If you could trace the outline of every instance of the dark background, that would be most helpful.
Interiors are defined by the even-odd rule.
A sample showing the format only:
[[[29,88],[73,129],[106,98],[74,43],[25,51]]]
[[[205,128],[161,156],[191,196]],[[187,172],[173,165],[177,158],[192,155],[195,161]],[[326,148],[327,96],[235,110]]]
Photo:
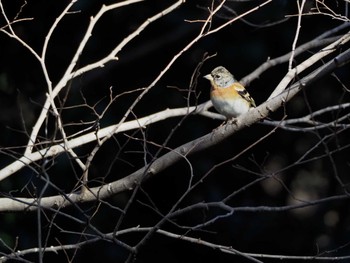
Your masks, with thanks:
[[[264,26],[281,20],[297,11],[295,1],[278,0],[245,18],[256,26],[238,21],[218,32],[202,39],[180,57],[163,77],[135,108],[134,115],[141,117],[166,109],[186,106],[187,91],[193,72],[206,53],[216,56],[206,61],[200,71],[201,75],[208,74],[215,66],[224,65],[240,80],[269,58],[277,57],[290,51],[295,33],[297,18],[293,17],[282,23]],[[284,212],[238,212],[201,231],[191,231],[189,235],[245,252],[290,255],[312,255],[346,246],[336,251],[336,255],[349,255],[349,200],[336,200],[318,206]],[[152,24],[118,54],[119,61],[109,63],[104,67],[85,74],[71,81],[66,89],[68,96],[65,107],[86,103],[93,105],[97,103],[96,112],[101,113],[107,105],[110,87],[118,93],[148,86],[174,56],[198,34],[202,23],[185,21],[207,18],[210,1],[189,1],[178,9]],[[2,168],[21,153],[45,99],[46,86],[40,65],[33,55],[15,40],[2,33],[0,37],[0,144],[2,148],[0,162]],[[252,172],[260,174],[292,164],[324,136],[335,131],[330,130],[308,133],[286,131],[281,129],[236,160],[214,170],[210,176],[181,203],[180,207],[202,201],[218,201],[257,178]],[[108,12],[99,22],[80,58],[78,68],[101,58],[149,17],[168,6],[171,1],[146,1]],[[334,164],[338,175],[345,183],[349,181],[349,150],[345,149],[334,154],[334,162],[327,158],[317,159],[291,168],[278,175],[287,187],[302,198],[303,193],[315,199],[345,193],[335,178]],[[148,196],[141,191],[122,224],[122,229],[135,226],[153,226],[160,219],[159,215],[142,204],[151,198],[161,212],[166,213],[186,189],[190,172],[188,165],[185,161],[176,164],[144,184],[143,189]],[[143,143],[130,137],[143,138],[139,131],[131,131],[124,134],[118,134],[101,148],[90,170],[91,187],[122,178],[144,165]],[[78,12],[66,16],[57,28],[49,45],[46,62],[49,74],[54,85],[62,76],[74,53],[89,22],[89,17],[96,14],[104,1],[78,1],[72,9]],[[156,235],[146,243],[136,258],[136,262],[213,262],[250,262],[239,257],[224,254],[220,251]],[[49,29],[68,1],[28,1],[19,17],[34,17],[13,26],[17,34],[39,53]],[[333,76],[328,76],[308,87],[290,102],[285,109],[289,118],[300,117],[312,111],[348,101],[350,96]],[[194,180],[201,178],[212,166],[233,156],[270,131],[271,127],[258,123],[236,134],[221,144],[189,158],[194,170]],[[17,249],[37,247],[37,213],[0,213],[0,238],[12,248],[19,236]],[[228,204],[236,207],[281,206],[291,203],[294,197],[278,183],[270,184],[264,181],[237,195]],[[80,232],[91,233],[85,226],[63,216],[54,217],[54,213],[43,211],[43,233],[48,235],[48,245],[66,244],[84,240]],[[206,134],[219,125],[220,121],[197,116],[189,116],[176,131],[169,142],[168,147],[175,147]],[[102,241],[79,248],[73,262],[89,261],[123,262],[127,255],[126,251],[112,243]],[[13,196],[30,196],[41,188],[43,183],[31,169],[24,169],[0,183],[0,191],[4,195],[10,191]],[[289,69],[286,63],[267,71],[247,87],[257,104],[264,102]],[[54,160],[49,172],[51,181],[65,192],[70,192],[75,186],[79,171],[67,156],[63,155]],[[342,23],[325,16],[303,17],[299,45]],[[118,98],[99,122],[101,128],[118,122],[139,93],[132,93]],[[112,232],[119,215],[118,211],[102,203],[90,223],[104,233]],[[179,121],[179,117],[149,125],[145,131],[148,140],[161,145]],[[88,106],[75,109],[65,108],[61,114],[65,123],[95,121],[96,117]],[[205,211],[194,211],[175,219],[179,225],[192,226],[223,212],[217,208]],[[349,144],[349,132],[345,130],[310,153],[309,158],[316,157],[326,152],[326,146],[333,150]],[[209,83],[200,76],[190,100],[191,105],[209,100]],[[98,203],[88,203],[69,208],[63,211],[83,220],[94,213]],[[228,6],[240,14],[263,1],[229,2]],[[16,14],[22,1],[2,1],[10,21]],[[107,200],[111,205],[124,207],[131,193],[124,193]],[[336,71],[336,75],[349,89],[349,65]],[[45,254],[45,262],[68,261],[61,251],[58,255],[50,253]],[[120,238],[132,246],[143,234],[127,234]],[[182,235],[187,231],[168,223],[162,228]],[[80,147],[76,152],[83,158],[93,148],[93,144]],[[213,27],[224,22],[229,13],[225,10],[214,20]],[[149,143],[147,159],[157,152],[158,147]],[[66,128],[70,134],[78,131],[83,127],[77,125]],[[295,58],[298,64],[317,49]],[[57,190],[50,187],[44,192],[47,196],[57,194]],[[282,110],[271,115],[276,119],[284,115]],[[41,133],[43,137],[52,138],[56,135],[50,130],[49,134]],[[331,7],[340,12],[343,7],[339,4]],[[25,257],[35,262],[38,255]],[[67,251],[68,256],[73,258],[73,251]],[[53,129],[54,123],[49,121],[48,127]],[[330,115],[325,120],[335,118]]]

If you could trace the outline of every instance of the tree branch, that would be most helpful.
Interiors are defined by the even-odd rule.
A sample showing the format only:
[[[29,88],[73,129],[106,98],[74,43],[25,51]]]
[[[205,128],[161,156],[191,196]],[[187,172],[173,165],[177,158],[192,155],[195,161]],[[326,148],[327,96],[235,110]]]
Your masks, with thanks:
[[[307,87],[315,81],[330,73],[336,69],[350,62],[350,49],[347,49],[327,63],[317,69],[300,80],[282,93],[251,110],[247,113],[238,117],[236,124],[229,124],[219,127],[210,133],[180,146],[156,159],[150,167],[146,166],[121,179],[99,187],[90,188],[83,200],[85,202],[96,200],[97,198],[104,199],[125,191],[132,190],[142,180],[150,179],[168,167],[188,156],[204,150],[221,142],[240,130],[250,126],[269,115],[269,113],[274,111],[281,107],[285,103],[293,98],[301,89]],[[31,206],[37,199],[29,198],[0,198],[0,211],[10,211],[35,210],[36,206]],[[41,202],[41,208],[54,206],[63,207],[71,204],[69,203],[81,201],[78,193],[73,193],[68,195],[69,201],[61,196],[42,197]]]

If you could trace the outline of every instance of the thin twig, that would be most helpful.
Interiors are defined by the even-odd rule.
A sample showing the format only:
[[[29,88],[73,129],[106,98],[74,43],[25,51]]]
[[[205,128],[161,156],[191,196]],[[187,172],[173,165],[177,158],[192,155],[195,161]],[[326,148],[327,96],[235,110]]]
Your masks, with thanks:
[[[293,63],[294,59],[295,51],[297,43],[298,40],[301,27],[301,22],[302,14],[306,0],[300,0],[302,1],[301,5],[299,0],[297,0],[298,13],[298,17],[296,33],[295,34],[292,46],[291,55],[289,61],[288,70],[291,70],[292,68]]]

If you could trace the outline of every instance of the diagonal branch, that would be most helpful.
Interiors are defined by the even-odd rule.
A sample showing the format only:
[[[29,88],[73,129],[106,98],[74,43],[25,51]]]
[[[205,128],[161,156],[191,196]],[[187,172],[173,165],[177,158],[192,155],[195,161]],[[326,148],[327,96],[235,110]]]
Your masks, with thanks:
[[[306,69],[308,68],[328,55],[338,50],[338,47],[343,45],[349,41],[350,39],[350,32],[348,32],[338,40],[332,43],[324,48],[319,52],[315,54],[298,65],[294,68],[288,71],[288,72],[284,78],[283,78],[275,89],[269,97],[269,99],[270,99],[279,94],[284,90],[285,90],[289,83],[298,75]]]
[[[56,86],[46,101],[35,125],[33,128],[30,141],[27,148],[26,153],[23,157],[4,168],[0,172],[0,181],[27,165],[45,156],[51,156],[70,149],[75,146],[66,141],[66,145],[60,144],[45,149],[44,155],[42,151],[31,153],[28,148],[32,149],[37,136],[42,124],[46,118],[47,113],[53,100],[70,79],[79,75],[79,69],[75,73],[74,71],[70,77],[67,76],[68,69],[66,74]],[[100,130],[97,135],[99,139],[102,138],[109,137],[118,131],[120,131],[126,119],[136,105],[150,89],[152,89],[156,84],[183,53],[187,51],[202,38],[217,31],[218,28],[205,32],[210,24],[213,17],[220,9],[223,3],[218,5],[210,14],[203,24],[201,29],[197,36],[186,45],[183,49],[178,52],[165,67],[151,84],[140,94],[129,108],[117,125],[112,126],[108,133],[101,135]],[[145,22],[119,45],[113,51],[118,51],[134,38],[152,22],[167,14],[183,3],[184,3],[184,0],[180,0],[161,12],[150,18]],[[100,17],[102,12],[103,13],[110,9],[103,7],[96,17]],[[250,11],[248,11],[238,17],[246,15],[258,9],[255,8]],[[220,29],[236,20],[236,19],[220,26]],[[108,58],[111,60],[115,58],[117,52],[112,52],[113,56]],[[92,25],[90,30],[88,28],[86,35],[91,34],[93,27]],[[88,68],[91,70],[102,65],[99,63],[92,68]],[[94,133],[94,140],[96,140],[96,133]],[[124,1],[129,3],[134,1]],[[206,107],[204,103],[201,107]],[[270,2],[269,0],[264,5]],[[93,24],[97,22],[96,20]]]
[[[337,68],[342,66],[350,62],[350,49],[349,48],[327,63],[323,65],[305,77],[280,94],[257,107],[246,114],[239,116],[236,124],[225,125],[218,128],[208,134],[182,145],[158,158],[148,169],[144,167],[121,179],[99,187],[91,188],[84,198],[84,202],[92,201],[99,198],[104,199],[125,191],[131,190],[138,184],[146,173],[144,180],[148,180],[180,160],[185,156],[191,155],[204,150],[221,142],[231,136],[238,131],[250,126],[269,115],[270,112],[278,109],[287,101],[291,100],[301,89],[308,86],[317,80],[333,71]],[[21,211],[25,209],[32,210],[36,210],[36,206],[31,206],[36,200],[32,198],[0,198],[0,211]],[[66,206],[72,204],[69,202],[77,202],[82,201],[79,193],[73,193],[68,195],[67,199],[61,196],[42,197],[41,202],[41,207],[62,206]]]

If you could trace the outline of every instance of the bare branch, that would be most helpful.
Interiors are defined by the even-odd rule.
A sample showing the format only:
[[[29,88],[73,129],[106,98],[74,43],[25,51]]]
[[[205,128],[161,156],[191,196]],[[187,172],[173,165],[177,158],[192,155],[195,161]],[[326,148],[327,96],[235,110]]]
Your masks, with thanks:
[[[350,40],[350,32],[346,34],[338,40],[329,45],[321,50],[317,53],[312,56],[289,71],[272,93],[269,97],[269,99],[270,99],[281,93],[295,77],[297,75],[298,75],[311,66],[326,56],[332,53],[337,50],[338,46],[344,45],[346,43]]]
[[[275,126],[279,126],[280,128],[285,129],[291,131],[296,131],[300,132],[313,131],[321,129],[330,128],[340,128],[344,129],[350,127],[350,124],[342,123],[342,121],[349,120],[350,114],[346,114],[330,122],[326,123],[320,122],[315,120],[315,116],[316,117],[329,112],[342,110],[350,107],[350,103],[345,103],[337,105],[330,106],[313,112],[305,116],[299,118],[295,118],[281,121],[277,121],[265,120],[264,124]],[[291,126],[298,124],[307,124],[312,127],[303,127]]]
[[[127,263],[145,257],[140,251],[146,243],[157,244],[154,236],[173,242],[214,249],[219,253],[254,262],[278,259],[333,261],[350,259],[341,250],[350,244],[339,243],[331,233],[343,230],[339,217],[347,218],[348,214],[338,209],[349,200],[348,165],[350,114],[349,92],[347,71],[350,63],[350,41],[349,23],[339,24],[338,17],[347,16],[348,0],[330,1],[315,0],[316,9],[311,9],[310,1],[298,0],[296,11],[285,4],[280,14],[296,13],[297,29],[288,23],[264,29],[247,27],[249,16],[267,21],[270,13],[281,9],[271,0],[256,2],[248,0],[212,0],[205,9],[179,0],[154,5],[142,0],[124,0],[75,12],[78,1],[73,0],[55,5],[55,19],[38,16],[43,21],[51,21],[46,27],[45,38],[29,35],[38,20],[28,24],[22,14],[36,14],[26,0],[7,6],[0,0],[0,14],[3,18],[0,32],[4,33],[7,47],[13,42],[30,56],[43,76],[33,97],[28,88],[37,83],[35,69],[29,69],[36,81],[22,80],[20,88],[12,78],[23,74],[11,68],[16,57],[6,54],[9,69],[0,74],[0,92],[6,94],[0,99],[13,98],[17,95],[4,93],[17,89],[28,97],[17,101],[23,115],[18,116],[17,109],[3,109],[4,131],[0,148],[5,166],[0,169],[0,210],[4,217],[9,213],[17,220],[25,213],[30,229],[27,233],[18,235],[10,229],[14,226],[11,220],[4,220],[5,236],[0,238],[0,262],[16,260],[26,262],[36,257],[34,261],[43,262],[45,256],[64,256],[67,262],[73,262],[79,251],[85,252],[96,244],[114,246]],[[261,76],[267,87],[279,83],[270,96],[257,92],[255,101],[264,102],[233,120],[229,120],[212,130],[215,123],[205,118],[225,120],[223,116],[211,110],[211,101],[202,102],[208,97],[209,85],[202,87],[202,70],[208,71],[207,64],[222,59],[238,64],[226,49],[243,49],[251,32],[244,32],[246,27],[250,31],[271,32],[287,40],[286,33],[295,32],[284,55],[267,60],[240,81],[246,86]],[[326,232],[319,230],[309,239],[304,256],[292,251],[293,256],[285,255],[278,246],[267,253],[262,246],[258,252],[242,240],[241,248],[235,247],[240,235],[234,234],[235,239],[221,239],[222,228],[230,234],[254,222],[246,219],[262,220],[261,230],[274,227],[268,216],[284,217],[288,212],[290,220],[320,217],[317,227],[338,230]],[[68,17],[77,21],[86,15],[85,11],[92,13],[73,49],[67,48],[70,57],[59,75],[51,60],[61,43],[61,33],[70,26]],[[109,26],[120,21],[130,23],[113,33],[129,31],[119,42],[97,47],[95,37],[108,33]],[[258,39],[249,40],[249,58],[269,57],[270,47],[272,34]],[[320,26],[318,36],[310,38],[310,21],[314,21],[308,10],[324,15],[318,19],[327,22],[331,16],[338,25],[327,31]],[[119,59],[120,72],[135,66],[135,79],[112,76],[100,68]],[[161,60],[149,52],[151,45],[154,52],[169,50],[162,43],[171,44],[173,50]],[[176,29],[164,35],[157,30],[162,21]],[[131,19],[122,12],[141,7],[148,7],[131,14],[142,14]],[[100,49],[104,55],[90,54],[91,47]],[[304,238],[302,231],[285,233],[295,239],[299,233]],[[287,73],[275,66],[286,63]],[[283,80],[273,77],[274,72],[284,75]],[[27,132],[28,123],[35,123],[31,132]],[[234,15],[220,19],[227,10]],[[182,62],[191,70],[182,71]],[[276,121],[267,118],[273,111]],[[331,81],[331,85],[323,85],[322,80]],[[294,118],[288,119],[287,113],[292,113]],[[100,73],[108,78],[96,78]],[[134,65],[134,57],[140,65]],[[323,234],[328,240],[322,242]],[[19,231],[24,226],[16,225]]]
[[[95,200],[98,198],[104,199],[119,193],[133,189],[142,180],[148,179],[187,156],[206,149],[224,140],[233,134],[240,130],[250,126],[269,115],[269,113],[276,110],[286,102],[290,100],[303,88],[309,85],[326,74],[331,72],[338,67],[350,62],[350,50],[348,49],[331,61],[327,63],[305,77],[285,91],[273,98],[253,109],[248,113],[237,118],[237,123],[235,124],[221,126],[212,132],[178,147],[172,151],[167,153],[155,160],[150,167],[146,166],[138,170],[126,177],[111,183],[98,187],[91,188],[84,197],[84,202]],[[15,204],[17,201],[7,198],[2,198],[0,201],[0,211],[16,211],[26,209],[36,209],[27,204],[35,203],[35,199],[27,198],[17,199],[25,204]],[[54,205],[61,207],[70,204],[65,199],[59,196],[48,197],[42,198],[41,203],[43,207],[50,207]],[[69,199],[73,202],[81,201],[78,194],[69,194]],[[58,150],[59,146],[53,149]],[[17,165],[22,163],[17,161]]]
[[[298,11],[298,18],[297,27],[294,39],[292,46],[291,56],[290,56],[288,68],[289,72],[292,68],[292,67],[294,59],[295,51],[297,43],[298,40],[301,27],[301,20],[302,14],[306,0],[301,0],[301,5],[299,0],[297,1]]]

